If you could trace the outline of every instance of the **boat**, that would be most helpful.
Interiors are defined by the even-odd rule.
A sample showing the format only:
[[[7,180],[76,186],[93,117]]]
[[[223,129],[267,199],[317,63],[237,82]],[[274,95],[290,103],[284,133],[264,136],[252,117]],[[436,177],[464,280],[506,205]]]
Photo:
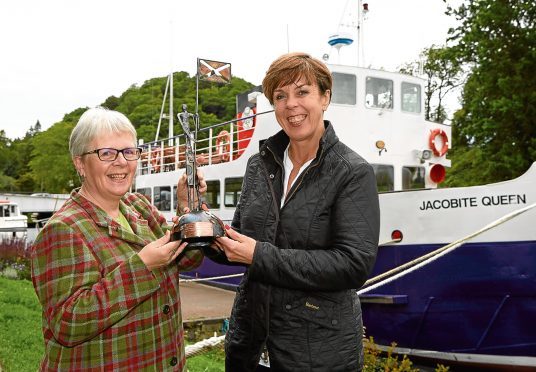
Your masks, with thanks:
[[[440,187],[451,164],[448,153],[452,145],[451,126],[424,120],[424,80],[417,77],[382,70],[337,64],[327,64],[333,75],[333,97],[325,118],[331,121],[339,138],[366,159],[374,168],[378,185],[381,214],[380,245],[377,260],[369,282],[359,290],[367,336],[373,337],[375,343],[386,349],[395,341],[397,352],[421,359],[426,358],[452,365],[456,363],[514,370],[536,369],[536,214],[536,163],[521,176],[508,181],[478,186],[450,188]],[[207,179],[208,190],[205,198],[212,211],[228,224],[240,197],[242,179],[248,158],[259,151],[260,144],[280,129],[268,100],[261,94],[262,88],[257,87],[237,97],[237,119],[201,128],[196,157]],[[134,189],[146,196],[171,221],[177,205],[175,184],[184,171],[185,157],[185,141],[181,134],[144,144]],[[191,279],[207,279],[215,285],[233,288],[239,283],[243,267],[218,265],[207,258],[199,269],[183,274]],[[338,37],[348,45],[348,36]],[[329,39],[335,45],[337,36]]]
[[[8,199],[2,199],[0,202],[0,241],[15,239],[25,239],[27,232],[27,216],[23,215],[20,211],[18,204]]]
[[[509,181],[479,186],[452,188],[437,188],[451,163],[447,158],[451,135],[450,126],[425,121],[422,110],[422,81],[414,77],[382,71],[335,65],[329,66],[335,78],[333,100],[326,114],[341,139],[367,159],[374,167],[378,184],[381,214],[380,247],[372,278],[474,233],[510,214],[532,206],[536,200],[536,163],[521,177]],[[469,354],[503,356],[505,365],[512,365],[518,357],[527,359],[536,367],[536,228],[536,209],[529,209],[466,241],[458,248],[399,278],[360,294],[367,333],[381,346],[396,342],[399,348],[411,350],[412,355],[425,353],[439,359],[444,355],[459,359]],[[247,159],[259,149],[259,143],[280,130],[268,101],[255,90],[247,94],[249,106],[237,115],[246,119],[207,128],[207,138],[199,143],[197,156],[207,180],[208,188],[206,200],[212,211],[227,223],[231,220],[240,195],[241,183]],[[176,211],[175,184],[184,169],[184,141],[176,137],[146,144],[136,180],[136,190],[144,194],[171,220]],[[200,268],[185,275],[197,278],[214,278],[212,282],[221,286],[237,286],[242,268],[220,265],[207,259]],[[387,81],[392,88],[391,97],[401,97],[386,104],[373,93],[368,104],[369,89]],[[335,93],[341,84],[351,84],[345,92],[353,92],[352,99]],[[258,116],[244,116],[243,111],[258,112]]]

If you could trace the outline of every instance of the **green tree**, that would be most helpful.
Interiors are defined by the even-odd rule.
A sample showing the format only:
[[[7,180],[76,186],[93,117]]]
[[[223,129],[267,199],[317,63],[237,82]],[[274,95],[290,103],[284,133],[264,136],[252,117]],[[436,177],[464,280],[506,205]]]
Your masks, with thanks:
[[[31,126],[29,131],[27,131],[25,137],[11,140],[6,137],[4,131],[0,132],[0,169],[2,176],[0,183],[0,190],[4,190],[12,192],[31,192],[34,186],[28,165],[33,147],[33,137],[39,132],[41,127],[38,120],[35,126]],[[26,174],[23,182],[22,178]]]
[[[6,134],[4,130],[0,130],[0,191],[7,191],[12,192],[15,188],[15,179],[11,176],[7,174],[8,167],[11,151],[10,147],[11,145],[11,139],[7,138]]]
[[[2,176],[6,175],[6,172],[8,164],[9,154],[9,150],[10,144],[11,142],[9,138],[8,139],[4,130],[0,130],[0,173]]]
[[[29,164],[32,170],[32,174],[38,187],[35,191],[54,193],[67,193],[79,182],[69,152],[69,136],[74,126],[74,122],[65,121],[65,116],[63,121],[55,124],[46,131],[41,133],[34,138],[34,150]]]
[[[416,61],[405,64],[399,70],[400,72],[415,76],[424,75],[426,82],[424,95],[425,101],[425,119],[431,121],[442,123],[446,121],[447,117],[446,108],[444,104],[445,97],[462,84],[463,72],[462,66],[454,57],[452,50],[445,46],[437,47],[434,45],[423,50],[420,55],[420,61]]]
[[[536,160],[536,61],[536,3],[532,0],[466,0],[458,8],[448,7],[447,14],[455,16],[460,24],[449,31],[450,41],[455,45],[450,49],[458,63],[468,66],[472,68],[462,92],[462,108],[453,119],[453,135],[456,146],[451,155],[454,164],[465,164],[451,170],[446,183],[452,186],[464,184],[470,179],[470,183],[484,183],[510,179],[520,175]],[[473,156],[472,160],[464,159]]]
[[[76,173],[68,149],[68,143],[71,131],[86,108],[78,108],[64,116],[62,120],[42,133],[39,121],[29,129],[24,138],[13,140],[7,138],[4,131],[0,131],[0,190],[37,192],[66,193],[81,183]],[[141,85],[131,85],[120,97],[110,96],[100,105],[124,113],[131,121],[137,130],[138,137],[146,142],[154,141],[167,82],[167,76],[149,79]],[[200,122],[203,127],[231,119],[235,116],[235,95],[253,87],[253,85],[240,78],[235,77],[230,85],[217,85],[204,82],[200,83],[199,100],[199,110]],[[196,93],[195,89],[196,85],[195,76],[191,77],[185,72],[174,73],[173,91],[175,114],[183,103],[187,105],[190,112],[195,112]],[[163,118],[159,138],[167,137],[169,121]],[[183,133],[177,118],[174,127],[174,134],[179,135]],[[169,99],[164,104],[164,113],[169,113]],[[207,134],[203,133],[200,138]]]

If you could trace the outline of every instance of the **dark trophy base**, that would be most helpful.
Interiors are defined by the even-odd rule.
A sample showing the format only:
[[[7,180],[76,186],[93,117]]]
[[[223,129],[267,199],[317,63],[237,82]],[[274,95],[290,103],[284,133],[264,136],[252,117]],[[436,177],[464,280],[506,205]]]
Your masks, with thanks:
[[[218,217],[211,213],[203,210],[199,210],[181,216],[177,224],[173,225],[171,240],[173,241],[180,240],[188,242],[188,244],[184,251],[196,249],[202,249],[200,250],[210,249],[210,246],[215,238],[225,236],[225,229],[223,223]]]

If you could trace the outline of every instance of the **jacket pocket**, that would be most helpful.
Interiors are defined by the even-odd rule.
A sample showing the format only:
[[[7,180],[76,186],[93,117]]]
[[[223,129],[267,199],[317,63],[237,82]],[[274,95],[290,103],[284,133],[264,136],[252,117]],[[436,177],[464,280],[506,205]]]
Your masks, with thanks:
[[[314,294],[309,294],[286,302],[283,304],[284,312],[291,317],[296,317],[329,329],[337,330],[341,328],[340,309],[340,304],[335,298]]]

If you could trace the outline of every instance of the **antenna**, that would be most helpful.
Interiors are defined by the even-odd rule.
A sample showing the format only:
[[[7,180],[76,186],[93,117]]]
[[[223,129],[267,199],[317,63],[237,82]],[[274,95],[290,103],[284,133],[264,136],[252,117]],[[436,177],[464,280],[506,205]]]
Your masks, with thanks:
[[[287,53],[290,53],[289,42],[289,29],[288,22],[286,26],[287,36]]]
[[[364,59],[364,42],[363,44],[364,36],[363,23],[369,10],[368,3],[361,1],[363,0],[358,0],[358,5],[357,28],[357,43],[358,41],[357,50],[357,66],[359,67],[365,64]]]
[[[337,28],[337,33],[330,36],[327,43],[333,48],[336,48],[338,56],[338,63],[340,63],[340,51],[343,46],[349,46],[354,42],[353,31],[355,28],[357,35],[357,65],[358,67],[364,64],[363,31],[363,22],[368,11],[368,3],[363,3],[363,0],[358,0],[357,11],[357,17],[355,17],[354,7],[349,8],[349,0],[347,0]],[[329,60],[329,54],[324,54],[323,58],[325,61]]]
[[[164,97],[162,103],[158,124],[155,136],[155,142],[158,141],[162,120],[163,119],[168,119],[169,121],[168,135],[169,141],[168,145],[173,146],[173,129],[174,124],[173,103],[173,54],[174,53],[170,52],[170,57],[169,61],[170,65],[170,73],[168,76],[164,93]],[[169,91],[169,116],[164,113],[164,109],[167,97]],[[170,45],[173,45],[173,23],[174,22],[170,21]]]
[[[174,127],[173,129],[174,124],[173,101],[174,103],[173,86],[173,53],[171,50],[170,57],[170,65],[169,86],[170,92],[169,115],[169,124],[168,135],[169,141],[168,145],[173,147],[173,135]],[[174,45],[173,40],[173,22],[171,19],[170,24],[170,45]]]

